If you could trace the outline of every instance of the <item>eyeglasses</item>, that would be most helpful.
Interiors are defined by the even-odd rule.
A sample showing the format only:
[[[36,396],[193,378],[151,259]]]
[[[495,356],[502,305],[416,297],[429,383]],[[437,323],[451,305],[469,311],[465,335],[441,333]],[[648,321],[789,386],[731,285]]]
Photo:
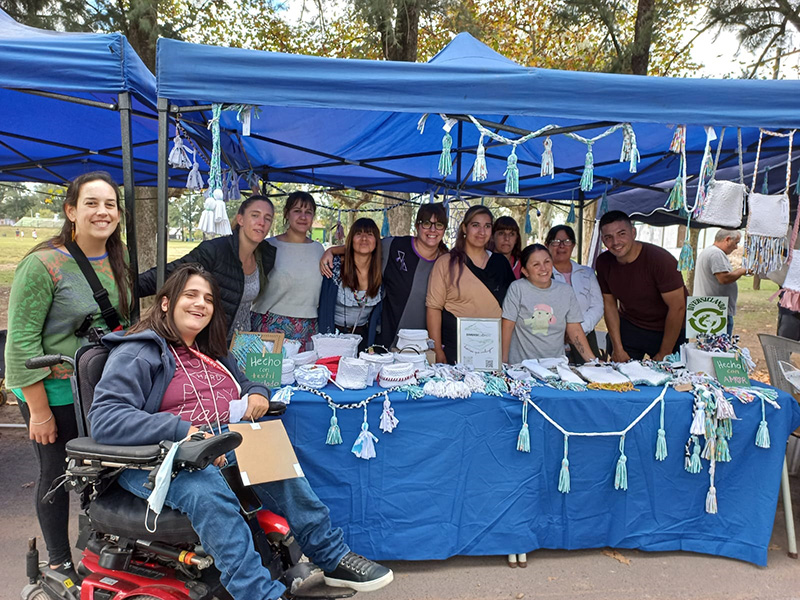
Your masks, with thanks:
[[[516,232],[512,230],[503,230],[495,233],[497,236],[505,238],[512,238],[517,236]]]
[[[445,224],[437,221],[435,222],[428,220],[419,222],[419,226],[424,229],[429,229],[434,228],[438,231],[443,231],[445,228]]]
[[[570,247],[575,244],[574,243],[574,242],[568,239],[566,240],[555,240],[551,241],[549,245],[552,246],[557,246]]]

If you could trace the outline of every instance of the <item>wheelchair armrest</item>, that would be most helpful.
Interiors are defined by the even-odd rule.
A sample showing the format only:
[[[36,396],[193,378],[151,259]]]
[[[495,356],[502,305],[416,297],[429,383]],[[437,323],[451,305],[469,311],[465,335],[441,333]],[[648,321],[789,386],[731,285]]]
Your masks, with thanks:
[[[230,431],[219,435],[200,440],[191,439],[181,444],[175,456],[174,462],[175,468],[198,469],[203,469],[213,462],[216,458],[238,447],[242,441],[242,436],[237,432]],[[171,447],[171,441],[164,444]]]
[[[138,446],[122,446],[102,444],[98,443],[89,437],[80,437],[71,440],[66,443],[67,456],[72,459],[136,465],[154,465],[159,463],[165,453],[163,448],[158,444]]]

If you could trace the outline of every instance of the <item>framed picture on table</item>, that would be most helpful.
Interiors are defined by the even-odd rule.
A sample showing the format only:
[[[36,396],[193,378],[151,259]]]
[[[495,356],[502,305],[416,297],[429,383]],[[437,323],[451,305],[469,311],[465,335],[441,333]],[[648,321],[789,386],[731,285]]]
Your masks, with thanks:
[[[502,367],[501,318],[463,318],[457,317],[457,362],[477,371],[493,371]]]

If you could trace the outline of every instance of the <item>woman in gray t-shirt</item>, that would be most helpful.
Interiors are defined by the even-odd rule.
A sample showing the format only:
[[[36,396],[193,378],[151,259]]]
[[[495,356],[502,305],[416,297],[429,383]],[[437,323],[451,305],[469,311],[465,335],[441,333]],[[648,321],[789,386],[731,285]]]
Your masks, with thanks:
[[[572,287],[552,280],[553,259],[547,248],[540,244],[533,244],[523,250],[520,259],[523,277],[511,284],[504,300],[502,319],[503,362],[516,365],[526,359],[558,357],[565,355],[564,343],[565,335],[586,361],[595,359],[582,328],[583,315]]]

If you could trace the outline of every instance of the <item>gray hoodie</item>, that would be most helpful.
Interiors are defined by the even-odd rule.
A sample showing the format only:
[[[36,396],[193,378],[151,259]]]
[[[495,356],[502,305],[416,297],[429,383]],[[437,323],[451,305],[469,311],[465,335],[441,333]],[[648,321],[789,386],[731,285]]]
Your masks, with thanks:
[[[141,445],[154,444],[164,440],[178,441],[186,436],[191,424],[173,413],[159,412],[164,394],[175,373],[176,366],[175,359],[165,340],[152,330],[126,335],[122,332],[109,334],[102,340],[111,350],[101,378],[95,389],[94,399],[88,415],[92,436],[98,443],[118,445]],[[238,368],[232,355],[218,359],[235,378],[241,387],[241,394],[257,393],[269,398],[269,391],[262,384],[249,381]]]

